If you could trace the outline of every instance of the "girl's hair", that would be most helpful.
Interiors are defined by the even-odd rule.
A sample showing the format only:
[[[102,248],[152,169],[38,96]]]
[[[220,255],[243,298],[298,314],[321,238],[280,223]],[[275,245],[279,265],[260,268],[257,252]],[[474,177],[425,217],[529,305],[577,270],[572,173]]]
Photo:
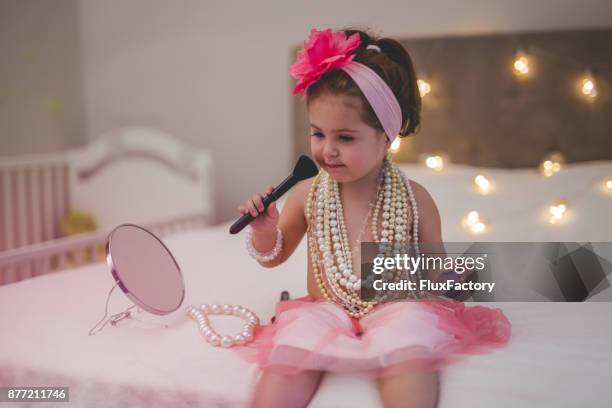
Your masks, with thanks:
[[[400,132],[400,137],[407,136],[415,132],[420,122],[421,99],[417,84],[417,80],[411,59],[404,47],[395,40],[388,38],[377,38],[361,30],[346,29],[342,30],[348,37],[356,33],[360,36],[361,41],[360,45],[355,51],[356,56],[354,60],[367,66],[376,72],[390,87],[398,101],[402,112],[402,126]],[[308,88],[306,98],[307,104],[326,91],[332,93],[359,97],[362,101],[363,110],[362,119],[365,123],[380,131],[384,132],[383,128],[371,106],[359,88],[347,73],[339,69],[335,69],[328,72]],[[376,45],[381,51],[365,48],[369,45]]]

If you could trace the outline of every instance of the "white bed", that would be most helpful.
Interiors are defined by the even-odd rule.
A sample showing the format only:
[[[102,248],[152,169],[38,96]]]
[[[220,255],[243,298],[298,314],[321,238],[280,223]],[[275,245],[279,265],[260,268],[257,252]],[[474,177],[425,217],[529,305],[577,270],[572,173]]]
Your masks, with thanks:
[[[241,304],[255,311],[267,323],[282,290],[288,290],[293,298],[306,294],[306,248],[304,239],[289,261],[275,269],[262,269],[246,254],[243,235],[230,236],[228,224],[181,233],[164,239],[182,269],[186,285],[186,299],[180,310],[164,318],[140,314],[139,319],[170,324],[168,330],[133,321],[122,321],[119,327],[108,326],[94,337],[86,334],[102,316],[106,295],[114,282],[105,264],[101,263],[0,286],[0,385],[70,385],[71,406],[117,407],[195,406],[246,407],[258,376],[257,368],[242,361],[232,350],[210,347],[199,335],[196,325],[184,313],[186,305],[204,303]],[[470,357],[443,371],[440,407],[540,407],[611,406],[612,399],[602,382],[612,369],[612,324],[612,303],[594,300],[609,299],[609,289],[585,303],[517,302],[483,304],[502,308],[514,326],[509,346],[490,355]],[[416,166],[404,166],[409,177],[426,185],[441,209],[445,241],[610,241],[609,222],[610,199],[596,184],[612,169],[611,162],[597,162],[571,166],[549,180],[528,171],[488,171],[498,188],[495,194],[480,198],[470,190],[470,180],[479,170],[467,167],[450,167],[440,175]],[[374,383],[358,376],[327,374],[310,407],[379,407],[380,403]],[[539,218],[548,201],[565,195],[571,209],[567,223],[552,226]],[[461,229],[460,218],[469,210],[478,209],[490,222],[486,234],[476,237]],[[213,320],[220,332],[238,331],[239,321],[224,316]],[[113,294],[110,313],[120,312],[129,304],[120,293]],[[585,193],[573,197],[570,192],[583,185]]]

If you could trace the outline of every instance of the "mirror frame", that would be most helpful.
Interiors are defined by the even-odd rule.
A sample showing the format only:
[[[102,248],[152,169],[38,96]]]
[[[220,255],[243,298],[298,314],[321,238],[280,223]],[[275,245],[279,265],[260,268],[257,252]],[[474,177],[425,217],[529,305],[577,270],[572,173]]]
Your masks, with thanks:
[[[162,241],[154,234],[145,228],[135,224],[127,223],[115,227],[109,234],[105,247],[107,264],[115,281],[119,287],[132,302],[144,310],[151,313],[161,316],[172,313],[180,308],[184,301],[185,297],[185,281],[181,270],[172,253]],[[168,311],[157,309],[144,303],[123,284],[115,264],[112,258],[111,250],[113,234],[122,227],[135,227],[149,234],[154,237],[171,258],[176,267],[182,283],[182,295],[177,307],[172,310]]]

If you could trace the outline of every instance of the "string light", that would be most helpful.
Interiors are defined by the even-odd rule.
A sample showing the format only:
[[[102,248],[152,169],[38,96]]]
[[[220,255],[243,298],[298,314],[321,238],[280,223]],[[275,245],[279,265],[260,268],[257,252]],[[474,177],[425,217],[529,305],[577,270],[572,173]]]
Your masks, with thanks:
[[[580,83],[582,96],[583,95],[590,100],[594,100],[597,96],[597,89],[595,80],[589,69],[587,70],[584,75],[581,79]]]
[[[558,152],[553,152],[545,158],[542,162],[539,167],[540,173],[546,177],[550,177],[554,175],[560,171],[562,167],[562,163],[566,162],[562,154]]]
[[[561,222],[565,218],[568,208],[566,201],[562,200],[558,200],[549,207],[549,222],[552,224],[557,224]]]
[[[516,76],[520,78],[527,77],[530,72],[529,60],[525,53],[519,50],[516,55],[515,60],[513,64],[513,71]]]
[[[442,157],[440,156],[430,156],[426,158],[425,163],[427,167],[435,171],[439,172],[443,170],[444,166],[444,161]]]
[[[399,150],[401,143],[401,141],[399,137],[396,137],[394,141],[392,143],[390,147],[390,151],[393,153],[395,153]]]
[[[489,193],[491,189],[491,185],[492,185],[488,178],[483,175],[477,175],[474,179],[474,183],[477,189],[480,194],[485,195]]]
[[[469,230],[474,234],[480,234],[486,231],[486,223],[480,217],[479,213],[476,211],[471,211],[463,218],[462,223],[463,227]]]
[[[612,174],[610,174],[604,179],[603,183],[603,187],[604,191],[608,193],[608,194],[612,194]]]
[[[431,85],[425,80],[419,79],[418,78],[417,83],[421,97],[422,98],[424,97],[431,92]]]

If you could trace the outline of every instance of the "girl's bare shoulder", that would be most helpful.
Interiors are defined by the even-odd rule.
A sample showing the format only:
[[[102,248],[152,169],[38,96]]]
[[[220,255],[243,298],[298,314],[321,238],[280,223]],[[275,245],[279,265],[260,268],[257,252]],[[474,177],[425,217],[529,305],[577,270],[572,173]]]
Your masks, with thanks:
[[[416,203],[420,228],[420,240],[423,242],[442,242],[442,235],[440,214],[437,206],[431,195],[425,187],[413,180],[407,179],[411,186],[413,191]]]
[[[431,195],[425,187],[419,183],[411,179],[407,179],[411,186],[417,203],[417,207],[420,209],[430,208],[436,206],[434,201]]]

